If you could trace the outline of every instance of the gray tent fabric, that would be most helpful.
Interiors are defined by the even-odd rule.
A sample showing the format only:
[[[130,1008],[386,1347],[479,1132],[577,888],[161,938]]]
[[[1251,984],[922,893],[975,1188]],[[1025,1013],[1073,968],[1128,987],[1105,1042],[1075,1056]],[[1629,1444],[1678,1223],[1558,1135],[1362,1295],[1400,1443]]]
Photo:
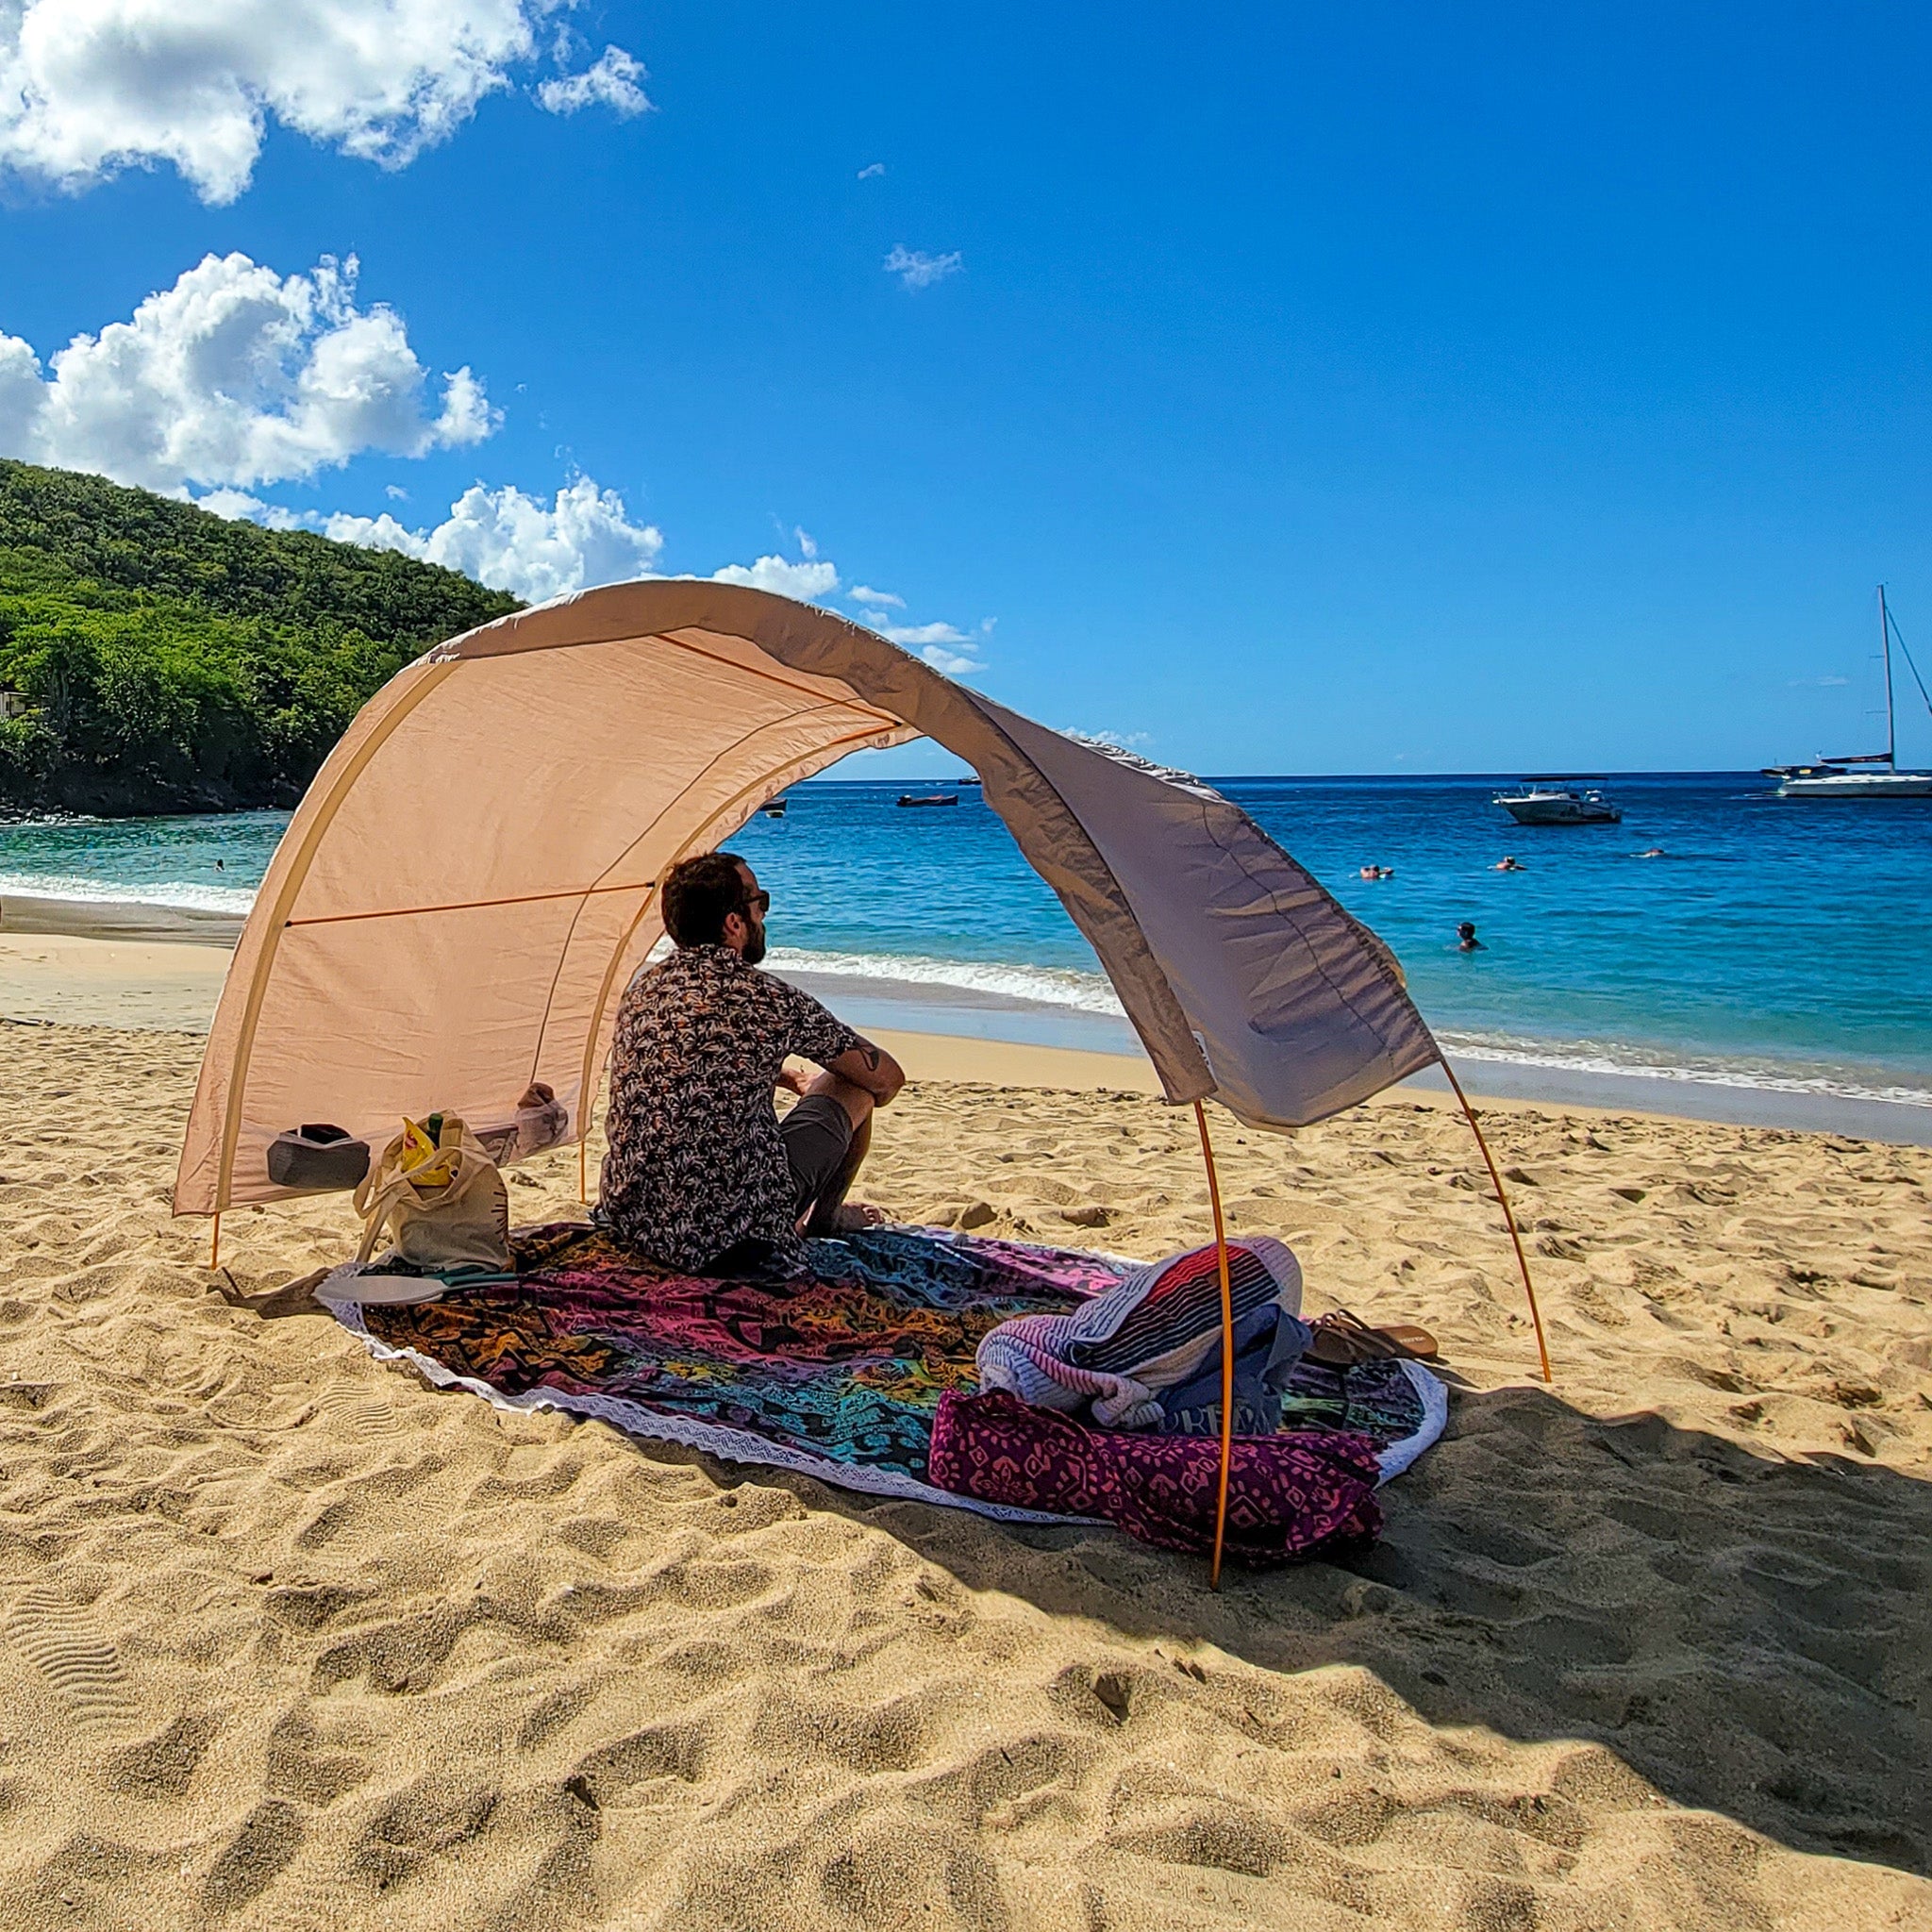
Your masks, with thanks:
[[[1164,774],[1055,733],[975,695],[1091,835],[1204,1052],[1213,1096],[1250,1124],[1302,1125],[1357,1104],[1440,1058],[1440,1050],[1409,997],[1391,955],[1238,807],[1183,774]]]
[[[530,1081],[551,1085],[575,1140],[586,1134],[623,987],[661,935],[656,882],[677,858],[722,844],[773,794],[859,750],[930,736],[979,773],[986,799],[1092,946],[1173,1102],[1216,1097],[1255,1126],[1298,1126],[1344,1108],[1441,1057],[1387,950],[1233,804],[1196,781],[1043,727],[948,679],[881,637],[828,611],[746,588],[681,579],[607,586],[516,614],[445,643],[399,673],[360,712],[298,807],[246,923],[211,1029],[177,1175],[175,1211],[203,1214],[286,1194],[267,1177],[265,1151],[279,1132],[308,1120],[386,1140],[400,1115],[446,1108],[478,1124],[509,1118]]]

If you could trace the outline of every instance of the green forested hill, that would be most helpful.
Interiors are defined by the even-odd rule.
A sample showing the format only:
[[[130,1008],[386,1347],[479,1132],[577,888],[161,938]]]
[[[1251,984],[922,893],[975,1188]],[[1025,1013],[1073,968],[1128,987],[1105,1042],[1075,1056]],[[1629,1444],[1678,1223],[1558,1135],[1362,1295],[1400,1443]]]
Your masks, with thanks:
[[[292,804],[362,702],[408,660],[439,641],[517,608],[517,600],[447,570],[302,533],[264,530],[95,477],[0,460],[0,687],[22,693],[26,714],[0,722],[0,805],[123,813]]]

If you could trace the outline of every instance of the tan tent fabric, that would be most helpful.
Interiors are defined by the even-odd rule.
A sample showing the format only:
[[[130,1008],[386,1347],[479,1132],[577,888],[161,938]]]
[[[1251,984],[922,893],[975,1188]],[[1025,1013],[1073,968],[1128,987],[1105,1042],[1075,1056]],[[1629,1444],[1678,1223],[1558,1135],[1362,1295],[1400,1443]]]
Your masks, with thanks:
[[[1342,1108],[1440,1057],[1386,950],[1237,808],[1206,788],[1049,731],[950,681],[879,637],[827,612],[754,590],[658,579],[603,588],[508,618],[444,644],[398,675],[366,706],[310,787],[275,854],[235,955],[210,1034],[179,1166],[175,1211],[203,1214],[283,1194],[266,1176],[268,1142],[301,1122],[329,1122],[381,1142],[403,1114],[452,1109],[475,1124],[506,1120],[531,1080],[552,1085],[577,1138],[595,1097],[622,990],[661,934],[654,884],[677,858],[722,844],[768,797],[855,751],[930,735],[981,774],[986,797],[1094,947],[1173,1101],[1215,1095],[1255,1124],[1297,1125]]]

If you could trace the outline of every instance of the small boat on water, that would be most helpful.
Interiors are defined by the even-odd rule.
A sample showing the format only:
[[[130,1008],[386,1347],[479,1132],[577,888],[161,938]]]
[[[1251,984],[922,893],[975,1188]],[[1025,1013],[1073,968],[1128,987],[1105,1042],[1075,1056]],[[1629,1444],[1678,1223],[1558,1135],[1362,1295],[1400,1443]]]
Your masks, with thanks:
[[[956,807],[958,803],[958,794],[954,793],[917,794],[901,794],[896,804],[901,808]]]
[[[1846,769],[1855,761],[1833,759],[1815,765],[1765,768],[1765,775],[1779,778],[1776,797],[1856,800],[1932,798],[1932,772],[1901,772],[1889,768]]]
[[[1932,702],[1888,609],[1884,585],[1878,587],[1887,722],[1887,746],[1884,751],[1832,758],[1822,756],[1812,764],[1763,768],[1766,775],[1779,779],[1777,797],[1820,800],[1932,799],[1932,772],[1897,770],[1891,648],[1894,637],[1931,714]]]
[[[1597,790],[1577,791],[1575,787],[1586,780],[1561,777],[1527,778],[1518,791],[1497,794],[1492,802],[1507,810],[1520,825],[1562,825],[1612,824],[1622,822],[1622,808]]]
[[[782,796],[769,801],[759,808],[763,816],[775,819],[782,818],[786,815],[789,800]]]

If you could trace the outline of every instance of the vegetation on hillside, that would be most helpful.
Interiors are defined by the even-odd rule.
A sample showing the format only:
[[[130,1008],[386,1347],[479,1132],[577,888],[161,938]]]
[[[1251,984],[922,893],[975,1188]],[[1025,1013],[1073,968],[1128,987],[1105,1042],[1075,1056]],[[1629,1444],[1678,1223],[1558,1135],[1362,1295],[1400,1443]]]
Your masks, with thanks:
[[[133,813],[292,804],[363,702],[404,663],[438,642],[517,608],[517,600],[447,570],[298,532],[268,531],[95,477],[0,460],[0,688],[19,693],[22,715],[0,719],[0,804],[24,808]]]

